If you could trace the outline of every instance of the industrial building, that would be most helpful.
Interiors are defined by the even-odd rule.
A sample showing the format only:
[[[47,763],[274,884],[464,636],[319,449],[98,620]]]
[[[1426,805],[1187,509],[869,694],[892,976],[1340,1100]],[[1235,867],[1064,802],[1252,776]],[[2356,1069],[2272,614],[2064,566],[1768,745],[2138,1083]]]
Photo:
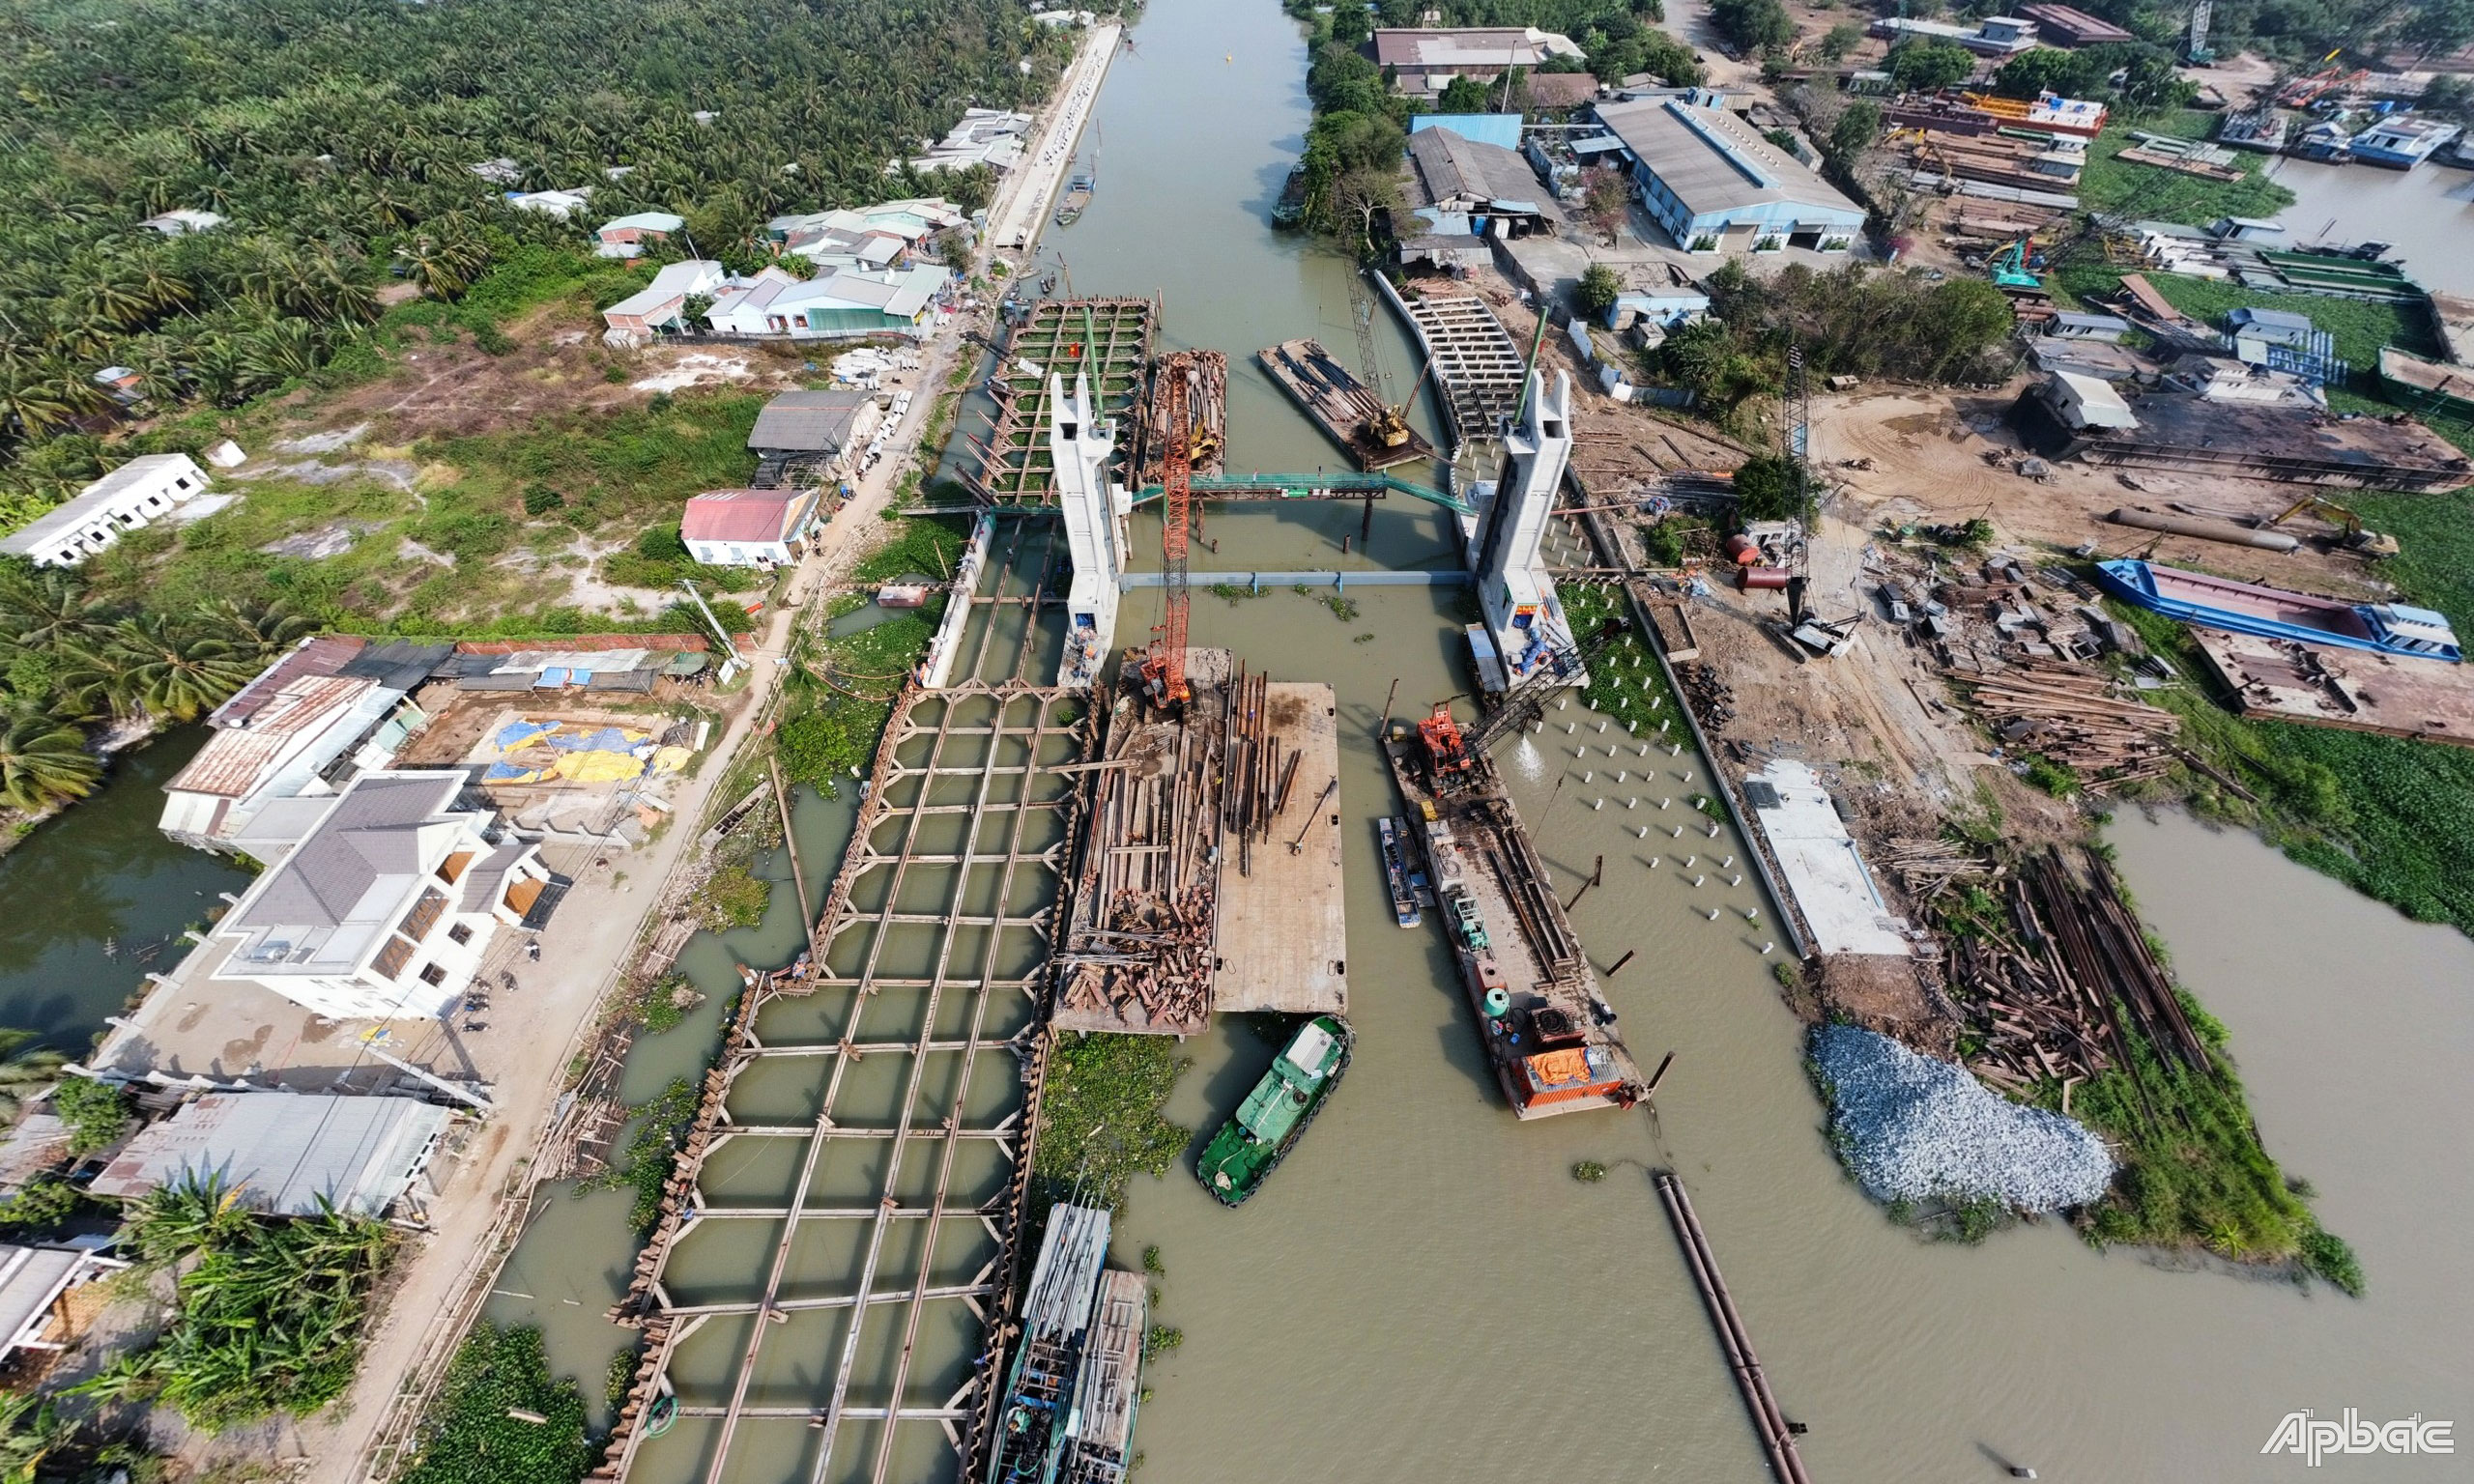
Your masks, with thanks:
[[[1515,149],[1467,138],[1453,128],[1437,127],[1415,131],[1408,140],[1410,177],[1407,203],[1431,235],[1447,237],[1520,237],[1560,232],[1567,218],[1552,193]]]
[[[1566,36],[1534,28],[1469,28],[1374,29],[1369,45],[1373,59],[1391,79],[1395,91],[1414,97],[1436,97],[1456,77],[1493,83],[1510,68],[1536,69],[1552,57],[1584,60],[1584,51]]]
[[[2038,40],[2043,43],[2069,48],[2100,44],[2126,43],[2137,40],[2133,33],[2083,11],[2066,5],[2042,3],[2020,6],[2019,16],[2034,24]]]
[[[204,471],[185,453],[138,456],[90,483],[78,494],[0,541],[0,554],[22,556],[38,566],[73,566],[115,544],[122,531],[151,525],[207,492],[210,480]]]
[[[1990,16],[1973,27],[1900,16],[1884,16],[1873,21],[1867,34],[1896,45],[1909,42],[1954,44],[1987,57],[2007,57],[2036,46],[2039,28],[2035,22],[2019,16]]]
[[[2011,414],[2025,441],[2046,457],[2117,466],[2159,468],[2308,484],[2417,492],[2454,490],[2474,482],[2474,462],[2408,418],[2333,417],[2300,378],[2216,357],[2184,357],[2156,390],[2125,395],[2125,385],[2074,372],[2050,373],[2022,393]]]
[[[1778,245],[1828,251],[1845,251],[1864,225],[1866,211],[1807,167],[1787,157],[1740,119],[1694,95],[1597,104],[1597,117],[1621,144],[1642,204],[1680,245],[1693,251],[1740,251],[1773,242]]]

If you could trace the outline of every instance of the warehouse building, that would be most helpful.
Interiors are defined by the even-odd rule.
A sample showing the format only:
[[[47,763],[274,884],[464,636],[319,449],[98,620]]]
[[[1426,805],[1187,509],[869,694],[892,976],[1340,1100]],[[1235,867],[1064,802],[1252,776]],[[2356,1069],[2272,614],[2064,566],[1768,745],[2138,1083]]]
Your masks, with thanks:
[[[1693,95],[1599,103],[1597,117],[1621,144],[1637,192],[1646,210],[1680,245],[1694,251],[1740,251],[1769,245],[1835,251],[1847,249],[1865,222],[1864,209],[1762,137],[1750,125]]]

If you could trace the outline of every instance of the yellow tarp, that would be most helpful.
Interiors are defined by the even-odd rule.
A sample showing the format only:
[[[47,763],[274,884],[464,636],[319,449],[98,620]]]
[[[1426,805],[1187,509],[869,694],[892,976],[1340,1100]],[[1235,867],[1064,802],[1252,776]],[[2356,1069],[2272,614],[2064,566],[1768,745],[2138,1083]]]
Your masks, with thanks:
[[[685,766],[693,756],[691,750],[682,746],[670,746],[657,749],[651,760],[651,772],[665,774],[677,772]]]
[[[637,778],[643,771],[644,763],[627,753],[591,751],[563,754],[551,770],[556,777],[577,783],[613,783]]]

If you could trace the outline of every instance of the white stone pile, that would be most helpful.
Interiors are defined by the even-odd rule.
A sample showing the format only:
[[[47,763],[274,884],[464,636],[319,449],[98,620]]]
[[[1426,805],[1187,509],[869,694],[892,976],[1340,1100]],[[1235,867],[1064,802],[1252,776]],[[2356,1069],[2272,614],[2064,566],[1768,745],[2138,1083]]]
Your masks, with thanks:
[[[1814,1032],[1811,1051],[1833,1102],[1831,1124],[1853,1171],[1865,1191],[1880,1201],[1942,1201],[1991,1197],[2017,1211],[2041,1214],[2089,1203],[2104,1194],[2115,1166],[2104,1142],[2078,1122],[2056,1113],[2018,1105],[1993,1093],[1960,1068],[1914,1052],[1887,1037],[1853,1026],[1831,1025]]]

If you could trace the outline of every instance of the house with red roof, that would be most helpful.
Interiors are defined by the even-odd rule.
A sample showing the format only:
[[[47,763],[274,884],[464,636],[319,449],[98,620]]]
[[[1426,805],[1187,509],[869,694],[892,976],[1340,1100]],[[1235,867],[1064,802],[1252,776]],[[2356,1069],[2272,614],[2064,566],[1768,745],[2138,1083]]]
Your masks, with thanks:
[[[734,489],[698,494],[687,502],[681,521],[681,539],[696,561],[709,565],[761,566],[785,564],[798,559],[819,521],[819,491]]]

